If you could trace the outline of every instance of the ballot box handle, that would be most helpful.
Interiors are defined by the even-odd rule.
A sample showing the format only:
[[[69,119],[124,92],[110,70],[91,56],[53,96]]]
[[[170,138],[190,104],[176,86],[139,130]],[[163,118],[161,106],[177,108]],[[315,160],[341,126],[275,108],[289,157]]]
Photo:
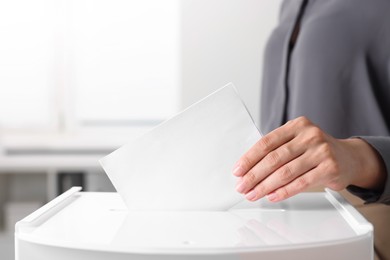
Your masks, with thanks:
[[[37,210],[27,216],[18,222],[17,221],[15,228],[17,232],[18,227],[23,226],[29,225],[32,226],[38,225],[53,214],[55,212],[62,209],[61,205],[66,204],[65,202],[69,200],[78,192],[82,190],[82,187],[73,187],[68,190],[49,202]]]
[[[354,229],[358,234],[363,234],[368,232],[373,231],[373,225],[369,222],[338,192],[326,188],[326,197],[330,202],[337,210],[343,217]]]

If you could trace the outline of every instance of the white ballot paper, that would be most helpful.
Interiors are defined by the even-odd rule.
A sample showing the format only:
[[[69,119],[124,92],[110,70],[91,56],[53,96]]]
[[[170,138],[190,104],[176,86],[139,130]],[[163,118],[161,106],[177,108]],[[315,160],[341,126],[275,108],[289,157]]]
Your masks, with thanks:
[[[232,83],[229,84],[189,107],[172,118],[162,123],[136,140],[126,144],[99,161],[118,192],[122,197],[129,210],[227,210],[244,198],[235,189],[237,178],[232,173],[233,167],[236,162],[261,136],[246,108],[237,93]]]

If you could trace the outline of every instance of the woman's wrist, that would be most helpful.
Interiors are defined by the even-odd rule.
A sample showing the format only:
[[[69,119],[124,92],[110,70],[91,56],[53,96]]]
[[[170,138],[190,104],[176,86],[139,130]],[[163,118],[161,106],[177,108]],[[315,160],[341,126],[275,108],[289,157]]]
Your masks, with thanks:
[[[351,176],[351,185],[357,186],[363,188],[378,191],[382,191],[386,180],[386,169],[382,158],[375,148],[374,148],[368,143],[364,140],[360,138],[350,138],[350,139],[343,140],[348,143],[354,156],[354,160],[356,164],[355,172]]]

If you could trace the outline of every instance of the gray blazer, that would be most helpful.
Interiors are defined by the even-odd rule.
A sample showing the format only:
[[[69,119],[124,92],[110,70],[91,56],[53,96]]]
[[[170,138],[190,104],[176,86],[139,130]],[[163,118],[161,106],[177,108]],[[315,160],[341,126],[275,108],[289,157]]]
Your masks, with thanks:
[[[363,138],[377,150],[384,160],[388,174],[390,170],[390,0],[285,0],[282,5],[279,23],[270,36],[265,52],[261,102],[261,129],[265,134],[289,120],[301,116],[306,116],[328,133],[338,138],[357,136]],[[348,190],[369,202],[379,202],[390,204],[390,177],[387,177],[384,191],[379,193],[350,186]],[[295,42],[291,44],[291,37],[296,24],[299,24],[300,30]]]

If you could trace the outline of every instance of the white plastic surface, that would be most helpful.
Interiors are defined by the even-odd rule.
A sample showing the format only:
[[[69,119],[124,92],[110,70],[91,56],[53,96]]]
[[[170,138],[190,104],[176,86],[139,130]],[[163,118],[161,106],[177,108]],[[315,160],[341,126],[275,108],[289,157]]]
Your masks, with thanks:
[[[17,223],[15,236],[16,242],[16,260],[35,259],[109,259],[258,259],[262,257],[276,259],[347,259],[373,259],[373,249],[372,226],[344,200],[337,193],[304,193],[280,203],[272,204],[263,199],[255,203],[243,202],[228,211],[153,211],[128,211],[118,193],[82,193],[74,190],[55,205],[46,208],[46,212],[32,215]]]

